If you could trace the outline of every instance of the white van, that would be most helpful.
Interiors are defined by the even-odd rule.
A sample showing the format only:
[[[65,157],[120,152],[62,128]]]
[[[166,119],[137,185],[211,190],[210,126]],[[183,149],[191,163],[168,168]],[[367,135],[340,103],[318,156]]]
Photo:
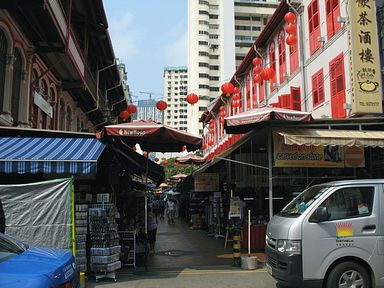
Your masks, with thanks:
[[[368,180],[350,180],[331,182],[313,186],[305,190],[292,201],[281,211],[272,218],[268,224],[266,236],[266,253],[267,257],[266,266],[269,273],[280,283],[295,287],[326,287],[330,288],[343,287],[359,287],[363,288],[384,287],[384,179],[370,179]]]

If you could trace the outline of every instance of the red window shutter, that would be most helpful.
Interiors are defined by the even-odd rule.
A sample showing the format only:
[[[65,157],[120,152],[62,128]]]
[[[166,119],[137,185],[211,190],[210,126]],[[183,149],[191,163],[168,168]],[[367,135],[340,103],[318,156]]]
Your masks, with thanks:
[[[294,46],[289,46],[290,62],[290,74],[293,74],[294,72],[298,67],[298,62],[299,64],[298,57],[298,45],[297,40]],[[297,27],[296,29],[296,34],[297,32]]]
[[[263,79],[260,83],[259,88],[259,103],[262,103],[264,101],[265,97],[265,92],[264,81]]]
[[[244,107],[243,102],[242,91],[240,91],[239,96],[239,102],[240,106],[238,108],[238,113],[244,112],[243,111],[243,105]]]
[[[326,0],[326,15],[327,33],[327,38],[329,39],[334,35],[333,22],[332,4],[332,0]]]
[[[287,109],[291,109],[291,101],[290,101],[291,99],[290,94],[283,94],[278,97],[279,101],[278,103],[281,109],[282,108]]]
[[[324,94],[324,77],[323,70],[322,68],[317,77],[318,85],[318,97],[319,101],[318,104],[323,103],[325,99]]]
[[[270,44],[269,48],[269,52],[270,68],[271,68],[275,71],[275,75],[271,82],[270,83],[270,92],[274,91],[276,88],[274,84],[275,82],[276,84],[276,59],[275,48],[275,44],[273,40]]]
[[[333,28],[334,34],[341,28],[341,24],[337,21],[337,17],[340,16],[340,6],[339,4],[340,0],[331,0],[332,4],[332,8],[333,20]]]
[[[272,107],[280,108],[280,103],[278,102],[274,102],[276,103],[270,103],[269,105]]]
[[[317,106],[319,102],[318,79],[318,73],[315,73],[312,77],[312,91],[313,107]]]
[[[291,95],[290,93],[291,99],[291,104],[292,110],[301,111],[301,101],[300,88],[298,87],[291,87]]]
[[[346,117],[346,112],[344,109],[343,105],[345,102],[345,80],[343,52],[332,61],[331,60],[330,67],[330,73],[331,95],[331,102],[332,118],[342,118]]]
[[[283,83],[285,81],[286,65],[286,58],[285,47],[286,49],[285,42],[285,34],[283,29],[279,34],[278,40],[278,44],[279,62],[279,79],[280,83]]]
[[[309,6],[308,7],[309,32],[310,34],[309,40],[310,44],[310,53],[311,55],[317,51],[320,47],[321,46],[319,40],[318,42],[318,38],[321,34],[320,27],[319,13],[318,6],[318,0],[313,0]]]

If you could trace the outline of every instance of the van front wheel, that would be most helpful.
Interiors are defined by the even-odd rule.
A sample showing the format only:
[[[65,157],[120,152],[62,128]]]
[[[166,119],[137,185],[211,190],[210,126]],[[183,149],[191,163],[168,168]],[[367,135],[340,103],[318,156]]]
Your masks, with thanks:
[[[359,264],[355,262],[343,262],[334,267],[332,271],[330,272],[327,283],[327,288],[346,288],[350,287],[363,288],[371,288],[371,283],[369,275],[365,268]]]

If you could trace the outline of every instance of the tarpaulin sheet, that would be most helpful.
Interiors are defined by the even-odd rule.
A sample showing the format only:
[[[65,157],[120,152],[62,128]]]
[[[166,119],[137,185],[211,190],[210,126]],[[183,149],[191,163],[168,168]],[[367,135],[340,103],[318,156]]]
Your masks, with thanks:
[[[6,221],[6,228],[5,233],[33,246],[42,246],[68,249],[72,249],[72,211],[73,207],[72,202],[72,179],[56,179],[54,180],[25,184],[0,185],[0,199],[2,200]]]

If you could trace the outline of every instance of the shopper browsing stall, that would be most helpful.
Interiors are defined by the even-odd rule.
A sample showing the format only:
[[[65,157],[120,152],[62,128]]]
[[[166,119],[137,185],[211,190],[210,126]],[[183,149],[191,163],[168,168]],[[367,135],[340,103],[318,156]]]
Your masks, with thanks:
[[[148,210],[148,230],[147,232],[148,236],[148,240],[150,247],[150,251],[149,251],[151,254],[154,253],[156,239],[157,229],[157,219],[155,214],[152,209],[152,208],[149,207]]]

